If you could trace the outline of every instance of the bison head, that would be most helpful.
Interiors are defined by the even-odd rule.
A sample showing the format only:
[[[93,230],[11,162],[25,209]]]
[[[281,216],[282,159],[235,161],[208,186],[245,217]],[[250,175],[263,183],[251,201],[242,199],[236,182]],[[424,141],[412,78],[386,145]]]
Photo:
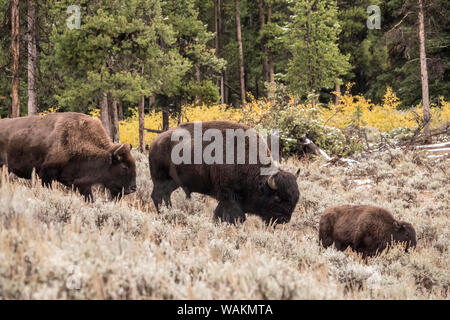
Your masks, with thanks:
[[[399,222],[395,221],[394,224],[394,229],[393,240],[396,242],[405,242],[406,244],[406,251],[407,251],[409,247],[415,247],[417,243],[416,238],[416,234],[415,230],[411,224],[406,222],[401,221]]]
[[[286,223],[290,221],[291,217],[299,198],[299,193],[296,175],[282,170],[280,170],[276,173],[269,176],[262,176],[258,190],[251,198],[252,206],[252,212],[258,215],[267,223],[273,222],[278,223]]]
[[[113,197],[120,196],[123,190],[123,194],[128,194],[132,193],[136,191],[136,165],[135,160],[131,154],[131,145],[116,145],[112,150],[110,160],[109,176],[108,180],[105,184],[105,187],[109,189]]]

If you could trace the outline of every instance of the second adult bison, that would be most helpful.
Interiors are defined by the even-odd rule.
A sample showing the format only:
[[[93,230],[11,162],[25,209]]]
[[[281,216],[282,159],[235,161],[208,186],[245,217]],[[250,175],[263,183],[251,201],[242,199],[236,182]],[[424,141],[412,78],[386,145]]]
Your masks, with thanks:
[[[267,224],[271,221],[278,223],[284,223],[289,222],[299,198],[299,192],[295,175],[281,169],[277,170],[272,174],[266,175],[261,175],[261,168],[266,168],[274,163],[264,139],[250,127],[240,124],[224,121],[201,122],[200,143],[203,151],[210,143],[211,137],[204,139],[212,129],[224,138],[219,142],[223,147],[223,157],[225,161],[228,152],[226,138],[228,132],[236,131],[245,132],[247,136],[244,144],[239,145],[236,139],[232,145],[234,158],[239,151],[244,151],[245,163],[236,162],[231,164],[227,162],[222,163],[175,163],[172,158],[172,150],[180,143],[190,144],[192,148],[192,154],[194,158],[195,142],[195,123],[186,123],[161,134],[152,142],[149,152],[150,173],[154,184],[152,196],[155,206],[159,209],[163,200],[170,205],[170,195],[176,189],[181,187],[189,198],[192,192],[208,195],[218,200],[218,204],[214,212],[214,218],[231,223],[238,221],[246,221],[245,213],[259,215]],[[250,163],[249,143],[254,138],[269,157],[271,164],[265,165],[259,160],[255,163]],[[173,137],[180,129],[190,134],[190,140],[181,142],[174,141]],[[222,139],[220,136],[214,139]]]
[[[87,199],[91,199],[91,186],[101,184],[111,191],[112,196],[118,196],[123,193],[127,194],[136,191],[136,168],[135,161],[131,153],[131,147],[127,145],[113,144],[99,120],[83,114],[70,112],[66,113],[59,113],[42,116],[34,116],[0,120],[0,166],[6,165],[9,171],[22,178],[30,179],[34,169],[45,185],[57,180],[65,185],[79,190]]]
[[[319,235],[319,239],[324,247],[330,246],[334,243],[336,248],[342,251],[349,247],[361,254],[364,257],[376,255],[385,249],[391,242],[406,243],[405,249],[416,246],[416,234],[414,229],[410,223],[395,220],[393,216],[387,211],[381,208],[370,206],[358,206],[344,205],[327,208],[322,215],[320,220]]]

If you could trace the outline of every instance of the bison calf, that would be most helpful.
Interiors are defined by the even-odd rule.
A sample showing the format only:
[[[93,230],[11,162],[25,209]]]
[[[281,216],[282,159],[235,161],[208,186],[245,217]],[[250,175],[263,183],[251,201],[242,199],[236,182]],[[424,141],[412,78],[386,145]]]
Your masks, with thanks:
[[[327,208],[324,212],[320,220],[319,235],[319,239],[324,247],[328,247],[334,243],[337,249],[343,251],[349,246],[364,257],[376,255],[385,249],[389,243],[396,242],[406,242],[406,249],[416,246],[416,234],[414,229],[410,223],[395,220],[393,216],[387,211],[381,208],[370,206],[355,206],[346,205]]]

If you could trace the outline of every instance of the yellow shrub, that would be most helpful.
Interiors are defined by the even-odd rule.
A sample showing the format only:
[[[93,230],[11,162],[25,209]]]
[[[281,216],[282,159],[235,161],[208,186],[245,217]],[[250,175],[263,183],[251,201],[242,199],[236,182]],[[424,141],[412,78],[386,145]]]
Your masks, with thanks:
[[[204,105],[199,106],[187,105],[182,108],[180,122],[206,121],[223,120],[238,122],[240,122],[242,118],[242,114],[241,110],[234,109],[225,105],[214,105],[210,106]],[[129,143],[137,147],[139,143],[139,130],[138,115],[137,108],[133,110],[133,115],[129,118],[119,123],[119,129],[120,139],[122,143]],[[144,124],[145,122],[145,128],[161,130],[162,128],[162,113],[152,110],[150,113],[145,115]],[[148,146],[157,135],[156,133],[145,132],[145,142]],[[170,118],[169,121],[170,127],[177,126],[178,119]]]
[[[343,129],[356,122],[361,126],[369,126],[378,128],[382,133],[398,128],[413,128],[417,126],[417,121],[423,117],[423,110],[421,104],[411,109],[403,111],[396,108],[400,105],[400,100],[388,86],[382,104],[375,104],[361,95],[350,95],[351,83],[344,94],[339,94],[340,102],[337,106],[331,103],[326,107],[314,107],[310,104],[297,104],[297,108],[308,111],[327,125]],[[179,122],[223,120],[245,123],[251,126],[255,126],[268,116],[271,109],[277,107],[265,98],[257,100],[250,96],[250,102],[241,108],[234,108],[219,104],[210,106],[204,105],[197,106],[193,105],[183,106]],[[123,143],[130,143],[135,146],[139,144],[137,107],[130,118],[120,122],[119,127],[120,138]],[[443,124],[450,123],[450,104],[441,97],[438,106],[432,106],[431,111],[432,120],[431,124],[432,128],[438,128]],[[145,128],[162,129],[162,113],[153,111],[145,116]],[[157,134],[145,132],[146,144],[150,144]],[[170,127],[177,126],[178,119],[170,118]],[[99,111],[92,110],[89,114],[99,117]],[[290,104],[294,106],[294,100],[291,96]]]
[[[418,122],[423,116],[423,109],[421,105],[405,111],[396,109],[401,104],[399,99],[389,86],[381,105],[373,104],[370,100],[358,95],[354,96],[349,93],[349,87],[344,95],[340,95],[340,103],[337,105],[329,104],[328,109],[324,108],[318,113],[318,117],[322,119],[327,124],[339,128],[346,128],[353,120],[359,110],[359,125],[369,126],[378,128],[382,132],[389,131],[398,128],[413,128],[417,126]],[[436,128],[443,124],[450,122],[450,103],[445,101],[441,96],[440,107],[431,107],[431,124],[432,128]]]
[[[59,111],[60,109],[60,107],[51,107],[39,113],[39,115],[43,115],[55,113]]]

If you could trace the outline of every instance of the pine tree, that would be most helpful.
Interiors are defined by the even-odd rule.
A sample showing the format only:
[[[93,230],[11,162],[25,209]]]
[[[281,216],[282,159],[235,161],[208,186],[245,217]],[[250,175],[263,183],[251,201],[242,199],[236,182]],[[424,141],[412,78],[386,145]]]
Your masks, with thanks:
[[[332,88],[336,83],[340,83],[340,76],[344,75],[350,68],[348,61],[349,57],[341,53],[338,47],[338,37],[340,30],[340,26],[337,17],[337,10],[336,1],[330,0],[319,1],[315,0],[302,0],[296,2],[294,9],[294,14],[289,27],[290,31],[286,39],[287,46],[292,56],[289,62],[286,79],[288,83],[290,90],[300,98],[312,93],[317,94],[322,88]]]
[[[52,40],[55,44],[54,56],[49,56],[48,59],[54,59],[58,72],[64,80],[56,97],[60,105],[66,109],[87,112],[89,106],[101,105],[103,123],[113,140],[117,131],[117,101],[125,101],[129,103],[138,103],[142,96],[149,96],[162,89],[165,83],[159,79],[179,79],[186,73],[186,65],[180,55],[170,48],[175,42],[173,29],[164,19],[159,0],[132,0],[125,6],[115,1],[82,2],[82,21],[80,30],[66,28],[64,21],[60,20],[52,35]],[[64,8],[68,1],[59,1],[53,9]],[[143,66],[147,71],[144,75],[141,71]]]

